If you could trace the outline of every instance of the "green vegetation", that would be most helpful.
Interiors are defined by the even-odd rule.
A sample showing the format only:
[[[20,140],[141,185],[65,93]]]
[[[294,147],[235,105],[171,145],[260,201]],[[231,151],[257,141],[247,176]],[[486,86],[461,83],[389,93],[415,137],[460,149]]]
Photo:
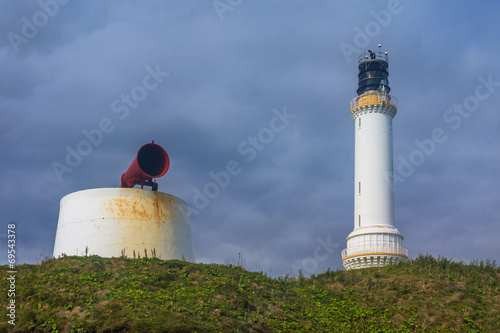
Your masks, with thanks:
[[[240,267],[211,264],[210,265],[152,259],[103,258],[93,256],[50,259],[39,265],[17,265],[16,286],[16,326],[9,325],[6,306],[1,306],[0,332],[214,332],[218,331],[241,332],[395,332],[500,332],[500,269],[492,262],[455,263],[447,259],[422,256],[400,265],[351,271],[331,271],[307,278],[301,275],[297,278],[284,277],[275,279],[259,273],[246,271]],[[8,267],[3,265],[1,272],[0,304],[8,305]]]

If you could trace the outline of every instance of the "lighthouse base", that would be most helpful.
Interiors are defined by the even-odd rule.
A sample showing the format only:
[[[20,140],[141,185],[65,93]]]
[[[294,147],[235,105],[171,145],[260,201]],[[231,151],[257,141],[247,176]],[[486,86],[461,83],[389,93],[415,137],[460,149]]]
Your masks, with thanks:
[[[370,226],[358,227],[347,237],[347,248],[342,251],[342,258],[343,264],[346,270],[373,267],[380,267],[397,263],[408,258],[408,249],[403,246],[403,237],[398,230],[391,225],[368,225]]]
[[[372,253],[368,254],[362,255],[357,255],[350,257],[346,257],[343,261],[344,267],[348,270],[353,269],[357,269],[373,267],[381,267],[389,265],[397,264],[399,262],[408,260],[406,259],[408,258],[403,256],[385,253]]]

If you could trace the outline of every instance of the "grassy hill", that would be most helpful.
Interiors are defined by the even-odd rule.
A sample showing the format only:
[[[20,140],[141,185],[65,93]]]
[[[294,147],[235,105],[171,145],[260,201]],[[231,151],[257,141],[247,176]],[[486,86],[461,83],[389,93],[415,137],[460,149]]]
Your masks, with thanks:
[[[278,332],[299,331],[322,332],[471,332],[500,332],[500,269],[492,262],[455,263],[447,259],[422,256],[401,265],[350,271],[331,271],[307,278],[302,276],[295,278],[284,277],[275,279],[259,273],[246,271],[240,267],[213,264],[209,265],[153,259],[102,258],[93,257],[70,257],[48,260],[39,265],[17,265],[16,286],[16,326],[7,323],[8,283],[7,266],[3,266],[0,274],[2,281],[0,290],[1,315],[0,332],[214,332],[218,331],[241,332]]]

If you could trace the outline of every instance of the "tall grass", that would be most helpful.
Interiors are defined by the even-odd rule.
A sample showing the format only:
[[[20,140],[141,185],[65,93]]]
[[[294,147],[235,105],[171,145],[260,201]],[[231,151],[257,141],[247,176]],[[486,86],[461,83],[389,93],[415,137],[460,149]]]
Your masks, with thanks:
[[[17,267],[16,296],[16,325],[12,326],[4,320],[0,324],[0,332],[212,332],[217,331],[240,332],[294,332],[298,331],[337,332],[500,332],[500,270],[493,261],[474,261],[468,264],[441,257],[435,258],[429,255],[421,255],[414,259],[394,266],[350,271],[330,271],[308,278],[304,276],[272,278],[260,273],[247,271],[238,266],[212,264],[208,265],[146,258],[141,259],[85,257],[69,257],[48,260],[39,265],[23,265]],[[7,267],[3,266],[0,275],[3,282],[0,289],[0,303],[7,304]],[[0,311],[2,318],[7,318],[5,305]]]

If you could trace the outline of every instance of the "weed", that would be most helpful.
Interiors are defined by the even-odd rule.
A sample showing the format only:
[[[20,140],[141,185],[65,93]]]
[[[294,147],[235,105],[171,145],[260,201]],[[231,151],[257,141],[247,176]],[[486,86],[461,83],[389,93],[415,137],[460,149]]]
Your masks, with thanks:
[[[272,331],[359,332],[491,332],[500,331],[500,308],[497,303],[500,296],[500,270],[493,261],[475,261],[469,264],[457,263],[447,258],[422,255],[408,262],[393,266],[352,271],[331,271],[308,277],[299,272],[298,278],[285,276],[274,279],[260,273],[245,271],[243,257],[238,258],[238,265],[193,264],[175,260],[165,261],[157,259],[154,250],[145,251],[142,259],[85,257],[65,257],[45,261],[39,265],[21,265],[18,269],[16,331],[59,332],[156,332],[177,331],[181,332],[238,331],[268,332]],[[6,284],[0,286],[0,302],[6,303]],[[13,330],[4,321],[0,326],[0,331]],[[5,281],[7,269],[5,265],[0,272],[0,277]],[[6,317],[6,307],[0,309],[0,315]]]

